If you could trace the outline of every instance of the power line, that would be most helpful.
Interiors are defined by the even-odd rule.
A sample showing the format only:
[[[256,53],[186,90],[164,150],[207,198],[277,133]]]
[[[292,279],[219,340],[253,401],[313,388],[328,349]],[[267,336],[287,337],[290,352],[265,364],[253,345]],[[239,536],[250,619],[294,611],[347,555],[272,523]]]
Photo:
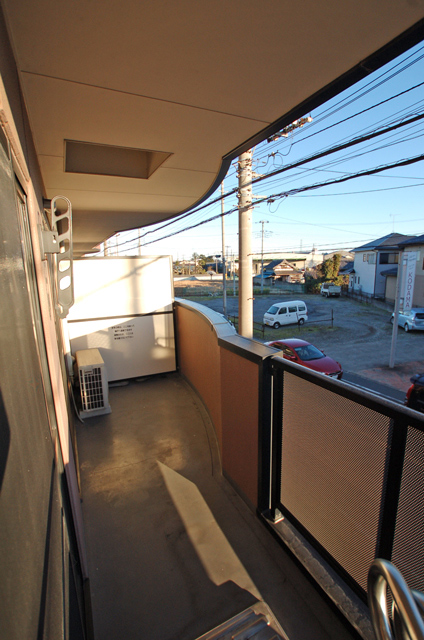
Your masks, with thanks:
[[[411,140],[412,132],[411,132],[399,140],[393,140],[385,144],[379,146],[375,146],[375,143],[371,141],[370,148],[365,147],[365,150],[357,152],[352,151],[339,158],[331,160],[317,167],[309,168],[304,168],[302,174],[292,175],[286,178],[283,182],[290,180],[292,183],[294,179],[303,177],[304,172],[319,171],[324,171],[324,170],[332,172],[329,167],[353,160],[367,154],[376,152]],[[275,175],[280,176],[284,171],[293,168],[294,163],[276,171],[272,174],[267,174],[267,179]],[[415,133],[413,138],[414,140],[424,135],[424,129],[423,132],[418,135]],[[275,179],[269,182],[268,186],[277,181]],[[392,137],[397,133],[396,131],[392,132]],[[277,180],[281,185],[282,181]],[[416,123],[412,126],[417,127]]]
[[[366,135],[352,139],[348,142],[334,146],[330,148],[307,157],[298,161],[292,163],[282,168],[270,173],[263,177],[259,177],[252,180],[252,184],[256,184],[264,180],[287,171],[291,169],[299,167],[308,162],[319,159],[326,156],[351,147],[391,132],[410,124],[424,119],[424,114],[420,114],[404,122],[398,123]]]
[[[293,145],[298,143],[307,141],[310,138],[333,127],[346,122],[351,119],[361,115],[370,111],[395,99],[403,96],[417,88],[421,87],[423,83],[419,83],[405,90],[397,93],[397,94],[379,102],[369,107],[331,125],[330,126],[308,135],[302,135],[302,138],[299,140],[293,141],[293,137],[297,134],[292,134],[290,141],[290,150]],[[405,65],[405,58],[395,66],[404,65],[396,74],[393,74],[388,78],[377,85],[378,86],[382,85],[386,81],[391,79],[414,64],[422,60],[423,56],[422,55],[415,60],[413,60],[407,65]],[[314,122],[307,126],[307,130],[309,133],[310,128],[315,126],[323,119],[318,115],[314,115]],[[344,104],[349,97],[345,98],[337,103],[338,105],[342,105],[338,110],[348,105]],[[282,155],[282,145],[279,145],[279,150],[270,155],[274,156],[278,155]],[[266,164],[268,164],[268,159],[270,159],[269,148],[267,145],[265,155],[266,153]],[[381,78],[388,73],[390,73],[396,67],[392,67],[392,68],[380,75],[379,78]],[[328,109],[327,108],[328,115],[332,115],[334,111],[334,105]],[[422,46],[418,52],[414,52],[408,57],[411,58],[424,49]],[[362,94],[353,100],[350,100],[349,104],[355,101],[361,97],[366,94]],[[354,95],[359,93],[364,87],[356,90],[350,97]],[[368,86],[375,82],[374,78],[369,84],[368,82]],[[264,155],[259,156],[259,160],[263,159]],[[409,108],[409,114],[411,111]]]
[[[321,120],[325,118],[325,119],[363,97],[381,86],[423,59],[424,55],[419,56],[417,59],[413,60],[384,79],[379,82],[377,81],[401,65],[415,54],[415,52],[386,71],[376,78],[373,78],[369,83],[364,86],[361,86],[355,91],[348,96],[346,96],[334,106],[330,106],[327,112],[323,112]],[[314,119],[315,125],[320,122],[319,116]],[[423,47],[419,50],[422,51]]]
[[[407,185],[402,185],[400,186],[383,188],[367,190],[363,190],[351,192],[346,192],[338,194],[321,194],[301,195],[298,197],[334,197],[350,195],[360,195],[368,193],[373,193],[394,190],[413,188],[417,187],[424,186],[424,183],[417,183],[419,184]],[[373,222],[368,224],[374,224]]]
[[[381,86],[423,59],[423,54],[406,64],[407,61],[423,51],[424,47],[421,47],[418,51],[414,51],[407,57],[403,57],[401,61],[391,67],[379,75],[373,74],[373,78],[365,85],[359,83],[360,87],[348,95],[346,95],[336,103],[332,103],[325,109],[321,113],[314,116],[314,121],[307,128],[308,132],[312,127],[314,128],[323,120],[362,98],[376,88]],[[302,142],[319,133],[344,122],[363,113],[362,111],[339,122],[315,133],[302,137]],[[404,94],[420,86],[419,84],[375,105],[376,107]],[[378,81],[401,65],[405,65],[400,69],[380,82]],[[291,138],[297,137],[301,132],[292,134]],[[291,144],[296,144],[301,141],[291,141]],[[369,111],[368,107],[364,112]],[[363,91],[368,87],[368,91]],[[270,151],[268,146],[267,151]]]
[[[341,124],[344,124],[350,120],[366,113],[395,99],[408,93],[411,91],[423,86],[424,85],[424,81],[423,81],[391,97],[381,101],[345,118],[324,128],[309,134],[302,137],[301,142],[304,142],[315,136],[327,131]],[[301,141],[293,141],[292,145],[299,143]]]
[[[252,179],[249,184],[253,185],[303,165],[314,160],[322,158],[337,152],[351,147],[394,131],[424,119],[424,114],[420,114],[399,123],[399,122],[383,129],[375,131],[369,134],[352,139],[348,142],[331,147],[325,150],[309,156],[293,163],[262,176]],[[222,195],[218,197],[202,206],[166,223],[160,227],[153,230],[149,230],[136,238],[138,240],[178,222],[212,205],[221,201]],[[225,195],[227,197],[236,193],[238,189],[236,187]],[[401,163],[393,166],[406,166]],[[372,173],[366,173],[362,175],[372,175]],[[133,241],[125,241],[123,245]],[[170,237],[175,234],[173,234],[165,237]],[[220,216],[211,219],[215,219]]]
[[[256,201],[256,205],[265,202],[270,203],[283,198],[307,191],[313,190],[335,184],[339,184],[356,178],[374,175],[380,172],[403,166],[408,166],[424,160],[424,154],[410,158],[408,158],[398,162],[385,165],[359,172],[353,175],[344,176],[340,178],[330,180],[290,190],[277,194],[267,196]],[[189,226],[182,230],[177,231],[162,237],[158,239],[143,243],[144,246],[172,237],[181,233],[206,224],[219,218],[223,215],[228,215],[238,210],[237,206],[229,211],[214,216],[208,219]]]
[[[303,142],[316,135],[368,112],[395,99],[403,96],[424,85],[424,82],[419,83],[362,110],[319,131],[308,134],[310,127],[315,126],[338,111],[350,105],[398,75],[421,60],[424,56],[415,57],[423,50],[423,47],[386,71],[376,78],[375,77],[364,87],[363,85],[348,96],[331,105],[318,116],[315,116],[314,122],[304,128],[301,140]],[[268,185],[271,185],[273,179],[285,172],[317,159],[321,158],[367,140],[367,136],[373,136],[369,139],[392,132],[390,126],[382,130],[377,130],[365,136],[352,139],[344,145],[340,144],[294,163],[270,172],[263,177],[252,180],[252,184],[265,180],[269,180]],[[217,197],[192,210],[185,213],[157,227],[150,229],[132,240],[129,240],[122,244],[130,244],[173,225],[180,224],[189,217],[193,220],[205,211],[221,201],[221,197]],[[291,196],[302,197],[322,197],[334,196],[338,194],[321,194],[307,193],[308,190],[318,189],[320,187],[311,185],[306,187],[286,192],[281,196],[277,195],[276,198]],[[349,160],[377,150],[373,149],[349,158],[334,160],[318,168],[306,169],[308,171],[315,171],[320,170],[345,160]],[[182,233],[188,229],[216,220],[221,214],[195,224],[164,237],[169,237]],[[396,127],[396,131],[402,127],[413,124],[424,116],[421,114],[409,120],[392,126]],[[389,190],[397,188],[408,188],[422,185],[403,185],[401,186],[359,192],[364,193]],[[353,174],[352,178],[364,175],[374,175],[375,172],[367,173]],[[227,198],[237,193],[237,187],[225,195]],[[228,215],[237,211],[237,207],[224,214]],[[337,182],[322,183],[323,186]],[[160,240],[155,240],[145,244],[150,244]],[[290,143],[295,145],[297,140]],[[392,166],[406,166],[401,164]],[[382,147],[385,148],[395,143]],[[269,159],[269,154],[266,165]]]

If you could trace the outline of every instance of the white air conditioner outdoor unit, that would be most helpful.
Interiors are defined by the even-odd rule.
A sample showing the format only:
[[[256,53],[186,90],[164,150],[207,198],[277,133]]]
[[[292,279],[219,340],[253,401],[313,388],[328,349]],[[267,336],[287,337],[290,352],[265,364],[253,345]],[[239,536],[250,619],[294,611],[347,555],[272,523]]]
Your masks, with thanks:
[[[81,418],[101,415],[110,413],[111,410],[108,399],[108,383],[105,365],[100,353],[98,349],[92,348],[93,349],[80,350],[75,353],[76,363],[78,372],[81,396],[81,401],[82,409],[80,413]]]

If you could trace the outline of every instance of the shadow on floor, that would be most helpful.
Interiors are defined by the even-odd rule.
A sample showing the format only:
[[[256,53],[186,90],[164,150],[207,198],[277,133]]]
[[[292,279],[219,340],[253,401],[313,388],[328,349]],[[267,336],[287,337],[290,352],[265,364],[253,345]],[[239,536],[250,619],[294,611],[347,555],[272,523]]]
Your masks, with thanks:
[[[191,388],[175,373],[110,389],[111,414],[90,419],[76,425],[81,473],[84,525],[86,534],[95,634],[96,640],[140,640],[193,640],[258,600],[265,599],[291,640],[348,639],[349,632],[285,552],[221,476],[218,451],[212,427],[203,406]]]

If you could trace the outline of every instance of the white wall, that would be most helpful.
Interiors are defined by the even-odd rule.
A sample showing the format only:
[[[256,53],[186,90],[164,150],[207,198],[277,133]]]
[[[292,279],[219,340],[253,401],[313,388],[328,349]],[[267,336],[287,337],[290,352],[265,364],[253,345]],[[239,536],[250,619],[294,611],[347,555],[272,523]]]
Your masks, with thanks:
[[[374,294],[375,277],[376,269],[376,264],[371,262],[373,259],[376,263],[377,257],[376,252],[365,251],[361,252],[355,252],[354,267],[355,273],[353,276],[353,289],[357,291],[361,290],[363,293]]]

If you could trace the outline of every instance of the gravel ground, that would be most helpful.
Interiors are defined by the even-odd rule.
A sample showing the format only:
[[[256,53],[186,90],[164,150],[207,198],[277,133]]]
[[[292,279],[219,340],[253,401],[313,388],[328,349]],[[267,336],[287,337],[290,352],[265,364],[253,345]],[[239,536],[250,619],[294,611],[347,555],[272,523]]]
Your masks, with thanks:
[[[255,332],[255,340],[262,341],[292,337],[298,337],[313,343],[327,354],[341,362],[345,372],[362,373],[370,369],[386,369],[389,363],[392,337],[392,327],[390,320],[391,310],[343,297],[326,299],[318,295],[303,294],[299,297],[307,303],[309,320],[301,327],[292,325],[276,329],[266,328],[264,338]],[[424,332],[405,332],[399,328],[395,356],[395,368],[404,367],[411,376],[417,372],[416,367],[421,364],[424,371]],[[294,299],[293,295],[280,294],[270,296],[257,296],[254,301],[254,322],[262,323],[263,314],[273,303]],[[206,306],[222,313],[223,309],[222,297],[212,297],[200,299],[191,298]],[[238,315],[238,298],[227,297],[227,315]],[[331,316],[333,312],[333,325],[331,328]],[[410,362],[412,370],[407,369]]]

